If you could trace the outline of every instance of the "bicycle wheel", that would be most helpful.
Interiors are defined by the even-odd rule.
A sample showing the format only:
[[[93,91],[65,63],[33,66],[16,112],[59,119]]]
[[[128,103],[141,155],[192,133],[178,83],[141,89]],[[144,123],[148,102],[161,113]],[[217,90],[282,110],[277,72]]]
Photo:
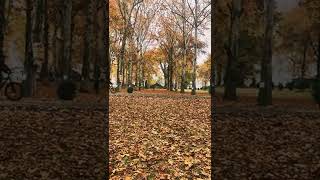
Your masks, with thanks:
[[[22,97],[22,85],[19,83],[11,82],[7,84],[5,88],[5,95],[9,100],[16,101],[20,100]]]

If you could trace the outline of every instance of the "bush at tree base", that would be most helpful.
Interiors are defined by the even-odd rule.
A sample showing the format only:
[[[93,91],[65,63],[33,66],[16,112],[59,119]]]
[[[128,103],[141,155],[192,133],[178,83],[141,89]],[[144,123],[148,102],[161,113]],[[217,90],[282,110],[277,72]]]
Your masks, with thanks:
[[[62,81],[58,87],[57,92],[57,96],[58,94],[59,99],[66,100],[73,100],[76,96],[76,84],[74,82],[70,81]]]
[[[209,86],[204,86],[200,88],[202,89],[200,90],[208,90]]]
[[[129,86],[127,90],[128,93],[133,93],[134,88],[131,86]]]
[[[319,106],[320,108],[320,80],[318,79],[319,80],[315,80],[312,86],[312,94],[314,99]]]
[[[310,88],[310,83],[305,79],[298,79],[293,81],[294,85],[294,88],[301,90],[307,89]]]

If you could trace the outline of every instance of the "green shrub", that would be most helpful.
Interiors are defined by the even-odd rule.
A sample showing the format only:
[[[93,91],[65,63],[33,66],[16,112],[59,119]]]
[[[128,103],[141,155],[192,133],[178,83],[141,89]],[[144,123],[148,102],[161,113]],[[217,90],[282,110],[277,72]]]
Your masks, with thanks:
[[[127,89],[128,94],[129,93],[133,93],[134,88],[131,86],[130,85]]]
[[[210,86],[204,86],[200,89],[205,90],[209,90]]]
[[[62,81],[58,87],[57,92],[57,96],[58,94],[59,99],[66,100],[73,100],[76,96],[76,84],[74,82],[70,81]]]
[[[309,84],[308,81],[307,81],[304,79],[299,79],[295,81],[294,86],[296,88],[300,90],[308,89],[309,88]]]
[[[312,87],[312,94],[314,99],[319,106],[320,106],[320,80],[315,80]]]

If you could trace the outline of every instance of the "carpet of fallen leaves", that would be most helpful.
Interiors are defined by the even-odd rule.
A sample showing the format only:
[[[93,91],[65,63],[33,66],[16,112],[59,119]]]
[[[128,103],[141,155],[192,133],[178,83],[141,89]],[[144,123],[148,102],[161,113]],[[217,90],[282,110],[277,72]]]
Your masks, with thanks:
[[[293,111],[281,112],[271,108],[265,112],[257,111],[219,112],[219,120],[217,124],[217,142],[216,140],[217,154],[216,164],[214,168],[215,179],[275,179],[273,180],[284,179],[295,179],[299,180],[310,179],[320,179],[320,135],[319,131],[320,127],[320,112],[312,112],[304,113],[301,109],[300,112]]]
[[[121,179],[123,178],[132,179],[210,179],[210,143],[210,98],[180,98],[149,96],[145,97],[141,96],[137,97],[133,96],[123,96],[121,97],[111,97],[110,102],[111,107],[110,112],[110,165],[111,175],[110,179]]]
[[[102,179],[104,168],[104,163],[103,130],[102,118],[104,113],[100,111],[84,110],[74,110],[45,105],[38,108],[39,102],[32,107],[25,105],[19,107],[15,106],[1,106],[0,115],[0,179],[6,180],[9,179],[54,179],[58,180],[63,179]]]
[[[138,180],[143,179],[211,179],[210,154],[210,98],[206,95],[194,96],[169,93],[146,93],[141,92],[129,95],[125,93],[119,93],[110,97],[110,149],[110,179]],[[0,109],[0,179],[101,179],[103,170],[104,157],[103,150],[103,103],[97,103],[97,97],[88,96],[71,103],[64,103],[51,99],[43,99],[38,101],[26,100],[19,102],[19,106],[1,100]],[[232,180],[245,179],[295,179],[299,180],[310,179],[320,179],[320,112],[313,103],[308,101],[298,104],[294,101],[289,100],[283,101],[275,100],[275,106],[268,108],[255,107],[253,98],[251,103],[244,105],[244,101],[235,103],[220,103],[217,109],[216,141],[214,145],[217,155],[213,164],[214,179],[228,179]]]

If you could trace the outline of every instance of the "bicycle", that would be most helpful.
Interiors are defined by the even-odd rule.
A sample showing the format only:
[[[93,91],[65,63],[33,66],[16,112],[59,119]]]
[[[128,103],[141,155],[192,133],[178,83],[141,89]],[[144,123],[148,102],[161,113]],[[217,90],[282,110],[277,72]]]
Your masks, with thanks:
[[[9,100],[13,101],[17,101],[21,99],[22,97],[22,87],[21,83],[13,82],[11,78],[12,71],[11,73],[11,71],[7,73],[6,72],[7,76],[5,77],[0,78],[0,89],[1,91],[4,86],[5,90],[5,95]]]

